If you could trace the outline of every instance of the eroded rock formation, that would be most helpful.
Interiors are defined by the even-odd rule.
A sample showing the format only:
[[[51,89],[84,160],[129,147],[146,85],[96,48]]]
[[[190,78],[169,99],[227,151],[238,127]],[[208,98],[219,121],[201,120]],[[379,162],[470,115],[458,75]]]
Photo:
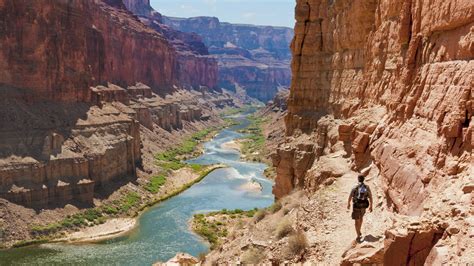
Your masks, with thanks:
[[[460,206],[472,204],[472,193],[462,191],[466,184],[472,184],[474,175],[472,151],[474,124],[473,120],[474,44],[474,3],[470,1],[339,1],[297,0],[295,34],[292,45],[293,57],[293,77],[286,121],[287,140],[274,156],[278,174],[274,191],[279,198],[297,187],[313,190],[329,178],[314,170],[320,162],[320,156],[343,149],[350,158],[355,171],[374,163],[379,173],[377,179],[385,191],[384,202],[390,211],[402,215],[422,217],[429,232],[415,229],[403,238],[390,233],[385,241],[393,241],[389,246],[403,245],[398,240],[410,243],[419,233],[426,243],[414,249],[405,246],[404,261],[396,260],[401,256],[391,256],[391,247],[386,248],[385,262],[403,263],[407,262],[422,263],[427,257],[436,262],[465,262],[466,246],[472,234],[472,221],[466,220],[473,212]],[[442,241],[443,252],[436,253],[434,235],[441,234],[448,224],[457,224],[459,220],[467,221],[468,226],[455,225],[461,231],[452,236],[445,232]],[[438,204],[444,199],[460,210],[450,214],[447,204]],[[441,228],[438,223],[441,216],[447,222]],[[399,229],[407,227],[400,223]]]
[[[130,11],[139,16],[141,21],[164,36],[177,52],[177,62],[176,77],[181,87],[184,87],[197,89],[201,86],[205,86],[214,90],[217,85],[217,75],[218,69],[217,62],[214,58],[210,56],[207,48],[200,36],[194,33],[187,33],[176,30],[168,26],[163,23],[162,15],[153,9],[150,4],[149,0],[122,0]]]
[[[250,96],[265,102],[271,100],[280,88],[288,88],[291,79],[290,60],[291,56],[289,46],[293,33],[292,29],[281,27],[242,25],[220,22],[217,18],[209,17],[199,17],[186,19],[167,17],[163,17],[163,22],[171,27],[184,32],[193,32],[202,36],[205,44],[209,47],[209,52],[219,61],[218,87],[235,91],[244,90]]]
[[[132,85],[136,82],[142,82],[152,87],[155,92],[164,93],[172,91],[172,86],[177,83],[176,70],[177,66],[176,53],[172,47],[162,35],[144,25],[127,11],[121,1],[102,1],[96,0],[88,2],[80,1],[18,1],[2,0],[0,4],[1,24],[0,31],[2,48],[0,55],[0,83],[21,89],[28,93],[33,92],[37,97],[73,101],[88,101],[89,86],[107,82],[112,82],[123,86]]]

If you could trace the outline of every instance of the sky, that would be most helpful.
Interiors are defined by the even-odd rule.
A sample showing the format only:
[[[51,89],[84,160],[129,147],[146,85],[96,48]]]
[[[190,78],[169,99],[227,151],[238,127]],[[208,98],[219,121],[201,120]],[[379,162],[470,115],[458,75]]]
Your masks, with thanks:
[[[294,27],[294,14],[295,0],[151,0],[151,4],[154,9],[167,16],[178,17],[213,16],[218,17],[220,21],[225,22],[248,24]]]

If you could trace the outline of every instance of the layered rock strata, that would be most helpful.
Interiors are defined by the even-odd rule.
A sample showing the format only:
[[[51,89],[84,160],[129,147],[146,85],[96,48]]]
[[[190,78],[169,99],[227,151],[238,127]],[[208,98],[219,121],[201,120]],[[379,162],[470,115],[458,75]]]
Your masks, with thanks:
[[[92,205],[95,191],[115,181],[134,177],[141,159],[139,125],[134,118],[120,111],[122,103],[104,104],[102,108],[85,104],[64,104],[53,102],[44,102],[31,105],[6,99],[2,104],[2,117],[0,133],[1,137],[0,172],[0,197],[25,206],[36,208],[44,208],[50,206],[62,206],[73,201],[77,204]]]
[[[149,0],[122,0],[130,11],[138,16],[143,23],[163,35],[176,51],[177,61],[176,77],[181,87],[199,89],[201,85],[211,89],[215,89],[217,85],[217,61],[209,55],[208,49],[203,42],[200,36],[194,33],[187,33],[176,30],[168,26],[163,23],[161,14],[154,10],[151,6]]]
[[[469,240],[472,214],[467,206],[472,205],[472,193],[465,187],[472,183],[474,174],[472,153],[474,124],[473,120],[474,42],[474,4],[470,1],[337,1],[297,0],[295,34],[292,45],[293,57],[292,67],[293,76],[286,120],[287,140],[273,157],[278,173],[274,190],[277,197],[281,197],[298,187],[313,191],[329,177],[317,170],[320,156],[342,149],[351,160],[354,171],[373,164],[378,174],[377,181],[385,192],[384,203],[388,210],[399,215],[419,217],[425,222],[424,231],[413,229],[413,234],[392,237],[388,233],[384,259],[385,263],[422,263],[426,260],[440,262],[467,262],[466,244]],[[407,246],[404,254],[393,255],[391,247],[415,241],[417,234],[426,235],[427,245],[414,252]],[[457,227],[454,234],[443,230],[451,226]],[[444,235],[436,246],[438,238],[430,237],[436,234]],[[444,200],[452,205],[437,204]],[[404,224],[393,227],[407,228]]]
[[[289,28],[265,26],[242,25],[220,22],[217,18],[209,17],[200,17],[185,19],[168,17],[164,16],[162,21],[171,27],[184,32],[196,33],[203,37],[204,42],[209,48],[209,52],[219,61],[218,86],[233,91],[244,90],[250,96],[265,102],[271,100],[280,89],[289,87],[291,77],[290,64],[291,53],[288,47],[294,32]]]
[[[140,83],[125,89],[110,83],[106,86],[99,86],[90,88],[94,104],[84,103],[59,103],[55,102],[27,103],[2,97],[0,132],[0,197],[24,206],[35,208],[61,207],[68,203],[91,206],[95,197],[107,191],[116,184],[136,179],[137,166],[142,166],[142,146],[141,137],[142,127],[161,135],[161,130],[175,132],[183,129],[185,124],[209,120],[212,114],[209,110],[222,106],[233,105],[233,100],[228,96],[210,93],[179,91],[163,98],[152,92],[150,87]]]
[[[172,86],[177,83],[176,70],[177,66],[176,53],[173,48],[161,34],[146,26],[129,13],[120,1],[104,1],[96,0],[89,2],[78,1],[60,2],[47,0],[35,1],[18,1],[2,0],[0,3],[2,47],[0,54],[0,82],[47,99],[74,101],[87,101],[89,97],[89,86],[109,82],[125,86],[141,82],[150,85],[156,92],[163,93],[172,91]]]

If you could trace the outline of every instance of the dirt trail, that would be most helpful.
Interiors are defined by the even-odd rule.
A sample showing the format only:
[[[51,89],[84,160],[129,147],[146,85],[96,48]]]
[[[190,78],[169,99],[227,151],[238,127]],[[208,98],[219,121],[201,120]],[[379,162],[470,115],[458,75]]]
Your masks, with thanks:
[[[223,244],[218,251],[211,252],[207,257],[206,262],[227,263],[233,263],[245,261],[246,253],[256,249],[262,256],[258,263],[294,263],[303,261],[315,265],[339,265],[343,259],[343,255],[350,247],[357,246],[346,254],[351,258],[360,258],[382,250],[384,233],[390,223],[390,214],[385,210],[382,191],[377,181],[377,171],[372,169],[366,180],[372,191],[375,203],[373,212],[365,215],[362,231],[364,238],[362,243],[355,243],[356,236],[354,222],[351,218],[351,210],[347,210],[347,201],[350,191],[357,183],[357,173],[350,171],[348,165],[348,159],[332,154],[332,159],[325,161],[324,167],[331,168],[340,167],[342,176],[334,179],[332,184],[327,183],[317,190],[312,192],[296,191],[281,200],[282,209],[274,213],[269,213],[260,221],[252,221],[239,229],[229,229],[231,241]],[[308,248],[301,254],[296,254],[289,252],[291,245],[288,237],[278,238],[277,233],[285,219],[289,221],[293,229],[305,232],[308,244]]]
[[[348,196],[351,190],[357,183],[357,173],[352,172],[346,174],[339,178],[331,185],[323,188],[311,196],[309,200],[300,207],[297,219],[298,226],[308,229],[306,233],[310,247],[308,251],[307,257],[309,261],[331,265],[340,264],[342,256],[347,249],[356,244],[356,234],[354,226],[354,220],[351,219],[351,210],[347,210],[347,202]],[[364,217],[364,221],[362,229],[363,240],[358,246],[373,247],[381,245],[383,241],[384,233],[389,220],[389,214],[383,208],[382,196],[380,186],[377,184],[376,173],[370,173],[366,182],[371,188],[373,195],[375,207],[372,213],[367,211]]]

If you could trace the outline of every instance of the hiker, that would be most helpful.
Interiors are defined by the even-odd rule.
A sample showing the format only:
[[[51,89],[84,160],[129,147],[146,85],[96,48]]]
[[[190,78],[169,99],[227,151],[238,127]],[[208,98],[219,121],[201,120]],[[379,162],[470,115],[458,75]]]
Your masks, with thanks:
[[[371,213],[373,209],[373,203],[371,191],[368,185],[367,186],[364,182],[365,177],[363,175],[359,175],[358,178],[359,183],[352,189],[348,199],[348,203],[347,208],[350,209],[351,200],[353,202],[353,206],[352,217],[355,221],[355,227],[357,235],[357,241],[361,240],[361,229],[364,215],[367,207]]]

